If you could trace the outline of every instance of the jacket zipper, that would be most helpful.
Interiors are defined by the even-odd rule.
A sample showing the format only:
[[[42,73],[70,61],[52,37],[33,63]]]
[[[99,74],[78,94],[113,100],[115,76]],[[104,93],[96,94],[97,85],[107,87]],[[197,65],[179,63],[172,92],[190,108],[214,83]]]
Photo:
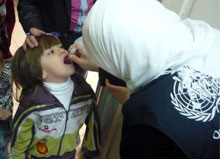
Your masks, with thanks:
[[[64,131],[60,142],[58,151],[57,156],[61,155],[60,154],[62,144],[64,136],[65,136],[65,133],[67,125],[68,117],[69,110],[70,106],[68,109],[68,110],[67,112],[65,108],[64,108],[66,112],[66,118]]]

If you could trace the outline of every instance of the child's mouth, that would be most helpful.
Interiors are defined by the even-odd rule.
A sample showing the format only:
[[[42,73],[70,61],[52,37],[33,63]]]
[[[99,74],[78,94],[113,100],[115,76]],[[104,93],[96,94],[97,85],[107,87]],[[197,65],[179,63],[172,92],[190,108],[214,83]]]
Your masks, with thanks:
[[[64,64],[72,64],[72,60],[70,59],[68,55],[67,54],[64,58]]]

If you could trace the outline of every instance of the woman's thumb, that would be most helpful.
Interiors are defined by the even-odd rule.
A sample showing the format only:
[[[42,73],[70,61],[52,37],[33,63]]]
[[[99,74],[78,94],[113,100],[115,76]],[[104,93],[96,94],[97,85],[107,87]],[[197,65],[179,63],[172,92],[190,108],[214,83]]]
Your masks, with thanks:
[[[84,47],[83,46],[79,44],[75,44],[75,48],[79,51],[78,52],[82,53],[86,51]]]

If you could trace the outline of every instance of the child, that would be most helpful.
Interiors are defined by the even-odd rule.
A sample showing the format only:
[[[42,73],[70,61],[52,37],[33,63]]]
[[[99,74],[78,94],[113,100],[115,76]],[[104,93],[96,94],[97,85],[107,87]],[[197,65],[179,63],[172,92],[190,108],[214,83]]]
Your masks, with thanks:
[[[97,121],[97,117],[95,105],[95,95],[91,88],[80,75],[76,73],[67,51],[63,49],[60,42],[55,36],[43,35],[37,38],[39,46],[35,48],[28,48],[25,52],[21,46],[15,54],[12,63],[12,78],[17,88],[22,88],[21,96],[18,100],[20,103],[14,119],[14,131],[12,143],[12,154],[14,159],[24,159],[30,154],[31,158],[62,159],[75,159],[75,150],[80,142],[79,131],[84,123],[87,125],[84,142],[85,152],[85,156],[91,157],[99,154],[99,125]]]
[[[3,159],[7,159],[7,152],[8,146],[7,146],[12,133],[12,119],[11,117],[13,104],[12,99],[12,91],[10,78],[11,76],[11,72],[10,67],[11,67],[10,63],[7,63],[3,64],[3,54],[0,50],[0,64],[1,68],[3,68],[1,73],[0,74],[0,158]]]

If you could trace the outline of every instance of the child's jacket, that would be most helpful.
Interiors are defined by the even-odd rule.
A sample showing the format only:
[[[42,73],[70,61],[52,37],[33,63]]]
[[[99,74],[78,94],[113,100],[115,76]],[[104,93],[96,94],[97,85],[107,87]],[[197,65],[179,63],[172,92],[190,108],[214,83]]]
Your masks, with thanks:
[[[70,159],[74,158],[75,152],[75,148],[80,144],[79,130],[85,122],[87,126],[84,141],[87,155],[97,156],[99,152],[99,128],[98,117],[95,109],[95,97],[91,88],[80,75],[74,74],[72,78],[74,82],[74,89],[70,106],[68,112],[64,107],[45,87],[37,87],[34,93],[31,93],[22,99],[19,106],[14,119],[14,132],[12,144],[13,156],[14,159],[25,159],[25,156],[29,153],[34,158],[60,158]]]

